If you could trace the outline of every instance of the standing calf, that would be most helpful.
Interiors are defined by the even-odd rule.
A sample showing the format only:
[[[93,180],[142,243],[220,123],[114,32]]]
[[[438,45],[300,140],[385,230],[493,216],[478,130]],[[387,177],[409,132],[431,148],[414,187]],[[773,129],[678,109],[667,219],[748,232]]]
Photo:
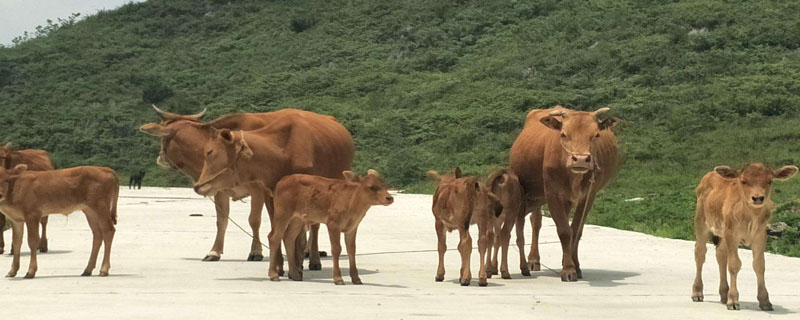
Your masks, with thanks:
[[[47,171],[26,171],[27,165],[21,164],[9,170],[0,167],[0,209],[20,232],[15,232],[12,247],[14,251],[12,266],[6,277],[15,277],[20,265],[20,251],[22,240],[22,221],[26,224],[28,231],[28,244],[31,251],[30,265],[25,278],[33,278],[37,270],[37,256],[36,251],[39,241],[38,226],[41,218],[51,214],[68,214],[74,211],[81,210],[86,214],[88,222],[94,236],[91,255],[83,276],[89,276],[95,267],[101,241],[105,244],[104,258],[100,271],[100,276],[107,276],[110,268],[110,249],[115,230],[117,215],[118,179],[113,169],[101,167],[79,167],[67,169]]]
[[[494,220],[502,213],[503,208],[499,200],[484,186],[473,177],[463,177],[460,169],[456,168],[454,175],[441,177],[436,171],[429,171],[428,175],[439,183],[433,197],[433,204],[432,208],[438,240],[439,263],[435,280],[439,282],[445,280],[444,255],[447,249],[445,232],[451,232],[458,228],[461,239],[458,246],[462,262],[460,280],[461,286],[468,286],[471,282],[470,259],[472,247],[472,239],[469,233],[469,226],[477,223],[479,232],[478,245],[480,259],[479,286],[487,286],[487,271],[488,249],[494,237]]]
[[[340,234],[345,232],[345,241],[349,258],[350,276],[353,284],[361,284],[355,260],[356,252],[355,240],[358,227],[369,208],[374,205],[382,205],[387,206],[393,203],[393,197],[389,194],[384,181],[375,170],[370,170],[366,176],[358,177],[351,171],[343,171],[346,180],[332,179],[302,174],[295,174],[284,177],[276,184],[274,197],[275,205],[272,234],[270,238],[270,256],[269,279],[278,282],[278,268],[277,264],[281,239],[284,239],[289,267],[289,278],[298,281],[302,281],[302,248],[296,248],[296,239],[304,231],[306,224],[325,223],[330,237],[334,269],[333,275],[336,286],[344,284],[339,266],[339,256],[341,252]]]
[[[517,176],[511,171],[507,169],[503,169],[494,172],[487,178],[486,185],[490,192],[496,196],[500,202],[503,208],[502,213],[494,222],[494,229],[495,235],[492,247],[489,248],[491,260],[489,267],[489,276],[498,272],[498,251],[502,246],[502,262],[500,265],[500,272],[503,279],[511,279],[508,269],[508,250],[510,241],[511,231],[515,224],[517,225],[517,244],[519,248],[520,258],[520,267],[521,271],[524,276],[530,276],[530,269],[527,263],[524,251],[524,223],[525,213],[524,196],[521,185]]]
[[[765,311],[773,310],[764,281],[765,262],[764,257],[767,236],[766,225],[771,216],[774,206],[770,199],[771,184],[773,180],[787,180],[796,174],[798,168],[794,166],[785,166],[777,170],[773,170],[760,163],[749,165],[737,171],[727,166],[719,166],[705,175],[696,189],[697,203],[695,222],[696,241],[695,248],[696,276],[692,290],[692,299],[696,302],[703,301],[702,266],[705,260],[708,231],[713,232],[720,275],[720,283],[719,292],[722,303],[726,303],[729,310],[739,310],[739,295],[737,285],[737,275],[741,267],[741,262],[738,256],[738,247],[740,243],[751,246],[753,257],[753,265],[757,278],[759,308]],[[731,277],[729,288],[726,276],[726,266]]]

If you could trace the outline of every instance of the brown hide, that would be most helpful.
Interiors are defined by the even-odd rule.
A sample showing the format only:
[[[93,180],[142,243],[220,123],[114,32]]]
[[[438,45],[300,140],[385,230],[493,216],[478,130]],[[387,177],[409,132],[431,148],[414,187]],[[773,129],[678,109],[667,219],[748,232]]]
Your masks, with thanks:
[[[83,275],[90,275],[95,266],[97,254],[100,247],[101,241],[105,242],[105,252],[100,274],[107,275],[110,267],[110,248],[117,219],[118,178],[112,169],[103,167],[79,167],[66,169],[45,171],[25,171],[26,166],[21,164],[10,170],[0,169],[0,209],[15,223],[24,222],[28,229],[28,243],[31,250],[31,261],[26,278],[33,278],[37,270],[36,249],[39,243],[38,225],[41,218],[51,214],[66,214],[80,210],[85,213],[94,236],[91,259]],[[22,238],[21,231],[18,237],[15,232],[14,247],[14,259],[8,276],[14,277],[19,267],[19,255]]]
[[[504,279],[511,279],[508,269],[508,251],[510,240],[511,230],[518,221],[524,223],[525,211],[524,194],[518,178],[510,169],[502,169],[493,171],[486,180],[486,184],[489,189],[498,199],[503,207],[502,214],[495,220],[494,225],[495,236],[492,247],[490,249],[491,263],[488,269],[491,274],[498,274],[498,256],[499,250],[502,246],[502,262],[499,266],[499,271]],[[520,268],[523,275],[529,276],[530,273],[523,250],[519,250],[520,256]],[[524,238],[523,231],[524,225],[521,224],[521,228],[517,228],[517,244],[519,248],[524,248]]]
[[[19,164],[27,164],[27,170],[36,171],[53,170],[54,168],[48,152],[41,150],[28,149],[24,150],[17,150],[9,143],[0,148],[0,167],[7,169],[13,168]],[[48,219],[45,216],[41,221],[42,230],[39,251],[44,252],[48,252],[48,245],[46,228]],[[0,214],[0,254],[4,253],[4,228],[6,224],[6,219],[4,215]]]
[[[540,220],[540,209],[542,205],[547,204],[558,230],[563,255],[562,281],[575,281],[582,276],[578,260],[577,249],[583,226],[597,191],[603,188],[617,172],[618,148],[615,136],[611,130],[614,120],[597,118],[598,113],[608,110],[604,108],[595,113],[570,110],[558,106],[552,109],[533,110],[528,113],[524,128],[512,146],[509,155],[511,169],[517,174],[525,192],[527,212],[533,212],[534,218]],[[528,262],[538,266],[538,244],[534,241]],[[576,209],[575,217],[570,228],[569,219],[572,209]],[[534,239],[538,238],[539,225],[534,225]],[[585,201],[587,208],[582,207]]]

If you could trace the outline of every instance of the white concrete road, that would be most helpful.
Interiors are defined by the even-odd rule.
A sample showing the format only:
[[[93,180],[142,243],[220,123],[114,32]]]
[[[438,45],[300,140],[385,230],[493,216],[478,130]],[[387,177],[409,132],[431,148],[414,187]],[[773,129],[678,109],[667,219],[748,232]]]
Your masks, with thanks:
[[[562,284],[557,273],[560,268],[560,249],[552,222],[546,218],[541,245],[545,270],[523,278],[519,272],[516,246],[510,249],[511,280],[491,278],[488,287],[477,287],[477,250],[473,251],[473,284],[464,288],[457,283],[459,259],[456,234],[450,234],[446,280],[441,283],[433,282],[437,263],[436,239],[428,195],[399,195],[391,207],[373,207],[361,225],[358,241],[358,264],[364,286],[353,286],[344,267],[345,286],[333,286],[330,258],[323,258],[323,271],[304,271],[305,282],[266,280],[268,262],[246,262],[251,238],[230,223],[222,262],[200,262],[211,246],[215,233],[215,216],[212,203],[195,195],[190,189],[147,188],[134,191],[121,191],[117,232],[113,243],[111,277],[80,277],[90,254],[91,236],[84,215],[52,216],[49,223],[50,253],[40,255],[36,279],[0,279],[0,293],[4,302],[3,314],[12,319],[155,319],[228,319],[249,318],[272,319],[332,319],[509,318],[515,316],[567,319],[571,318],[590,319],[613,318],[644,319],[797,318],[800,311],[800,259],[768,255],[766,279],[775,312],[758,312],[755,281],[749,251],[741,250],[744,268],[739,275],[742,311],[729,311],[717,301],[718,274],[713,250],[709,250],[704,276],[706,302],[694,303],[689,299],[694,272],[693,243],[587,225],[580,249],[585,280]],[[232,218],[246,229],[249,204],[232,204]],[[27,245],[24,246],[20,276],[28,267]],[[12,260],[7,254],[0,258],[0,267],[9,268]],[[265,239],[270,226],[265,213],[261,233]],[[321,248],[329,252],[326,232],[321,233]],[[188,216],[200,212],[201,217]]]

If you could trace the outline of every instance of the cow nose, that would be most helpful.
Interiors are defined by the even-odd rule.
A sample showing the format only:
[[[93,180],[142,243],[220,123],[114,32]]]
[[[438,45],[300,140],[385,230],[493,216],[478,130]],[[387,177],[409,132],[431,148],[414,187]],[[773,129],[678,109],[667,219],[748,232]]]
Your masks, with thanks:
[[[572,155],[572,158],[573,162],[579,163],[581,162],[590,163],[591,161],[591,155]]]
[[[195,185],[197,186],[193,186],[195,187],[193,188],[196,193],[199,193],[200,187],[199,185]]]
[[[755,204],[760,204],[764,202],[765,198],[764,196],[755,197],[755,196],[751,198]]]
[[[393,202],[393,198],[392,196],[388,196],[385,198],[388,202],[392,203]]]

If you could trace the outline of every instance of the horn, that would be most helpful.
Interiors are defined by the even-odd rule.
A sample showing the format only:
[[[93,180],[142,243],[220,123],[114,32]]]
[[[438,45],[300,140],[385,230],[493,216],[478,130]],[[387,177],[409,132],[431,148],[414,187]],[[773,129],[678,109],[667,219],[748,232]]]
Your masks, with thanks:
[[[603,107],[605,108],[601,108],[593,112],[594,115],[597,116],[603,113],[610,111],[610,108],[608,107]]]
[[[566,111],[558,109],[560,110],[555,110],[551,111],[550,116],[564,116]]]
[[[185,118],[197,121],[198,120],[206,113],[207,109],[208,108],[204,108],[203,111],[200,112],[194,115],[190,115],[184,116]]]
[[[157,107],[156,105],[152,104],[152,108],[154,109],[157,114],[163,118],[165,118],[169,116],[169,113],[162,110]]]

